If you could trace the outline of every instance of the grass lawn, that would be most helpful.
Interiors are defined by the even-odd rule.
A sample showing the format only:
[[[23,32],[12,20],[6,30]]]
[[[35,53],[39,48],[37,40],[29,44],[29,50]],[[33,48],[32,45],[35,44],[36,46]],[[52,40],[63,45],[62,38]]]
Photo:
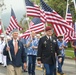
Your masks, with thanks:
[[[65,55],[69,57],[74,58],[74,52],[73,52],[66,50],[65,53]]]
[[[65,50],[75,50],[71,47],[70,47]]]
[[[65,55],[69,57],[74,58],[74,51],[73,53],[74,49],[72,48],[67,48],[65,52]]]

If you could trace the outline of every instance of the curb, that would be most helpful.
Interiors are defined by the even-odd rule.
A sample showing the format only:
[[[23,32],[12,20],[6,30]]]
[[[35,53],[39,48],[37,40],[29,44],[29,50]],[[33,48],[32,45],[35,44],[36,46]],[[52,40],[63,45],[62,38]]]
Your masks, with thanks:
[[[66,59],[75,59],[70,56],[65,56]]]
[[[45,69],[44,71],[41,67],[36,67],[36,70],[43,71],[45,73]],[[60,75],[58,72],[57,75]],[[64,75],[66,75],[65,73]],[[44,75],[45,75],[46,74],[44,74]]]

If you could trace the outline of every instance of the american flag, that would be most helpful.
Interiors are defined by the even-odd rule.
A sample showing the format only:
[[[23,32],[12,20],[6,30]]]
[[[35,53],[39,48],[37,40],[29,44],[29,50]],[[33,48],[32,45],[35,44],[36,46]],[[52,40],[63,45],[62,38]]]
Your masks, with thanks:
[[[26,10],[27,14],[26,12],[27,16],[41,17],[40,16],[40,10],[39,6],[33,3],[29,0],[25,0],[26,8]]]
[[[0,35],[2,32],[1,21],[0,19]]]
[[[73,29],[74,27],[73,26],[73,22],[72,17],[69,6],[68,4],[66,16],[66,21],[70,27],[71,26]],[[72,35],[74,35],[74,29],[71,31],[70,29],[69,34],[69,40],[73,39],[72,38]],[[68,29],[67,28],[67,30],[68,30]]]
[[[45,11],[46,17],[47,22],[51,23],[53,25],[55,32],[57,36],[62,35],[64,35],[64,39],[67,43],[69,38],[69,36],[68,38],[69,34],[68,31],[69,29],[72,30],[72,27],[69,25],[68,24],[58,13],[51,8],[42,0],[41,1],[42,9]],[[67,31],[67,29],[68,29],[68,30]]]
[[[6,34],[8,34],[9,35],[12,30],[15,29],[22,30],[23,28],[19,26],[14,13],[13,9],[11,7],[11,14],[10,21],[9,25],[6,30]]]
[[[72,28],[73,24],[72,17],[69,6],[68,7],[66,15],[66,22],[68,22],[68,23]]]
[[[54,24],[53,26],[57,36],[64,34],[63,35],[67,32],[66,31],[64,26],[56,25]]]
[[[25,37],[30,35],[31,30],[32,31],[35,31],[37,33],[44,31],[44,28],[45,24],[41,22],[40,18],[36,17],[35,18],[34,17],[30,23],[29,28],[25,33],[24,33],[22,37],[25,36]]]
[[[56,36],[63,35],[64,37],[64,41],[68,42],[69,40],[69,32],[66,28],[66,27],[58,25],[53,25],[55,33],[56,33]]]
[[[74,30],[76,33],[76,21],[74,24]]]
[[[72,40],[76,40],[76,21],[73,25],[74,31],[72,33],[71,31],[72,37],[71,41]]]
[[[46,17],[45,11],[42,9],[40,9],[40,18],[43,23],[46,23],[47,22]]]
[[[45,12],[47,22],[52,24],[53,25],[58,25],[62,26],[62,25],[69,29],[72,29],[71,26],[69,26],[67,22],[55,11],[51,8],[42,0],[40,0],[42,8]]]

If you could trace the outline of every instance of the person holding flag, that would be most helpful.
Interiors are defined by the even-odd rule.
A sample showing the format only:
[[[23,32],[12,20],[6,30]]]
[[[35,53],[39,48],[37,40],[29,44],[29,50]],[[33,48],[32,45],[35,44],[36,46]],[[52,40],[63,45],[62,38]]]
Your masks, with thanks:
[[[65,54],[65,50],[67,47],[67,43],[64,41],[63,36],[64,35],[59,35],[58,38],[58,42],[57,40],[59,48],[59,49],[61,53],[62,57],[62,61],[60,63],[58,60],[58,73],[61,75],[63,75],[64,74],[62,69],[63,63],[64,65]]]
[[[5,45],[4,49],[3,54],[7,56],[7,75],[22,75],[22,67],[21,66],[22,66],[22,63],[24,63],[24,69],[26,69],[26,55],[25,55],[25,50],[24,50],[24,47],[21,41],[21,42],[18,40],[18,29],[14,29],[11,33],[12,34],[12,40],[8,41],[8,43]],[[9,51],[10,51],[10,55],[9,55]],[[10,59],[10,56],[11,56],[11,59]],[[7,44],[8,44],[8,45]],[[12,60],[11,60],[12,59]]]
[[[37,39],[35,31],[31,31],[30,34],[31,34],[29,38],[28,38],[26,43],[28,44],[26,44],[27,50],[28,62],[28,74],[31,75],[35,75],[35,69],[36,59],[38,48],[38,39]]]

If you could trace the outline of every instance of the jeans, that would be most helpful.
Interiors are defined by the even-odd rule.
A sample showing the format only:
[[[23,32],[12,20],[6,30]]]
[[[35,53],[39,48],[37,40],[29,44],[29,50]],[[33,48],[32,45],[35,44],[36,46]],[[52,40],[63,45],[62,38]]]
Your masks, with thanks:
[[[44,67],[46,71],[46,75],[54,75],[55,67],[55,65],[45,64],[44,63]]]
[[[62,68],[64,61],[65,56],[62,56],[62,60],[61,64],[58,60],[58,72],[60,73],[64,72],[62,70]]]
[[[32,75],[35,75],[35,69],[36,57],[35,55],[28,55],[28,73]]]

